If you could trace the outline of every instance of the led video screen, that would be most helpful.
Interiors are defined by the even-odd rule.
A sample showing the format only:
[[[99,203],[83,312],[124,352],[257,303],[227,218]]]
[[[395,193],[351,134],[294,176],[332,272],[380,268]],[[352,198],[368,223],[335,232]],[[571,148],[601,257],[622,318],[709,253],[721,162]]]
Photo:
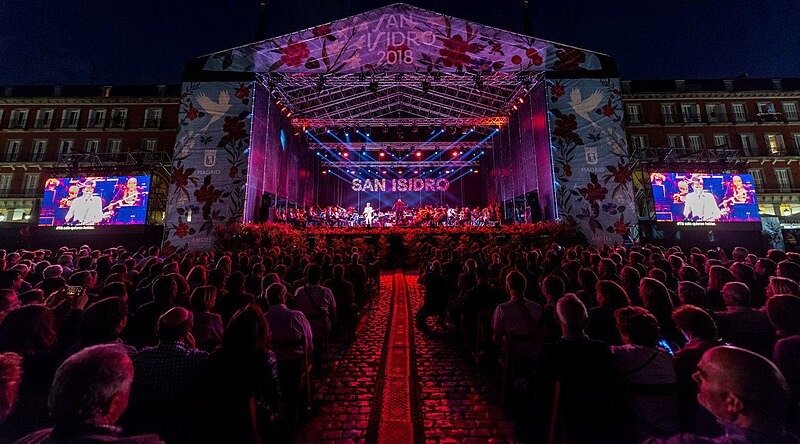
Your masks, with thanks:
[[[682,225],[713,225],[730,222],[761,222],[753,179],[749,174],[670,173],[652,173],[650,178],[654,199],[657,222],[672,222]]]
[[[150,188],[150,176],[90,176],[92,177],[50,178],[45,181],[43,200],[39,218],[39,226],[47,226],[59,229],[90,229],[97,226],[132,225],[146,224],[147,207]]]

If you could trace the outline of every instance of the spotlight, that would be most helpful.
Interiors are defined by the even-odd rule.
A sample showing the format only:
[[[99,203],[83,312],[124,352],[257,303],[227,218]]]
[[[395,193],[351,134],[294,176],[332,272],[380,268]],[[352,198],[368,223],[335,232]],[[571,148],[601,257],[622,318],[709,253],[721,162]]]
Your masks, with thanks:
[[[383,127],[383,133],[387,133],[389,132],[389,128],[388,125],[385,124]]]
[[[445,174],[449,174],[450,172],[450,170],[446,170],[445,173]]]
[[[519,103],[522,104],[524,103],[525,99],[522,97],[521,96],[518,100]]]
[[[516,104],[512,106],[512,108],[515,112],[518,108],[518,107]]]
[[[416,158],[417,156],[418,158],[422,156],[422,152],[421,151],[417,151],[415,154]]]
[[[323,170],[322,173],[323,174],[327,174],[327,170]]]
[[[402,170],[398,170],[398,174],[403,174],[403,171]]]
[[[383,169],[382,174],[384,174],[385,176],[386,173],[385,169],[384,171]]]
[[[476,169],[473,169],[472,171],[473,173],[477,173],[480,172]]]
[[[291,117],[292,113],[291,112],[287,112],[286,117]]]
[[[414,125],[412,128],[411,132],[413,133],[417,133],[419,130],[418,126]]]
[[[326,126],[325,125],[324,130],[326,133],[330,133],[330,129]]]
[[[418,170],[414,170],[414,174],[419,174],[419,171]]]
[[[455,149],[452,153],[452,157],[457,157],[458,155],[458,151],[455,151]]]
[[[385,158],[385,154],[384,152],[380,152],[379,155],[379,157],[383,158],[384,156]]]
[[[436,133],[436,129],[435,128],[431,130],[431,135],[435,134]]]
[[[461,131],[462,135],[466,135],[469,131],[468,128],[464,127]]]
[[[344,151],[341,155],[346,158],[350,157],[349,156],[349,153],[345,151],[345,153]]]

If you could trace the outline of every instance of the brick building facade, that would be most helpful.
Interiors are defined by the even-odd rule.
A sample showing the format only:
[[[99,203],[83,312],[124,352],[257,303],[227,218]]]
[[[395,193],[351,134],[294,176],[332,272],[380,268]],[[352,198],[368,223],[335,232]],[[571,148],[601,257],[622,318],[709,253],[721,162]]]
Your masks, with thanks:
[[[180,89],[180,85],[163,85],[83,86],[24,86],[0,87],[0,222],[24,222],[34,217],[42,192],[41,187],[48,176],[64,174],[70,166],[109,171],[132,162],[140,162],[138,167],[142,168],[141,159],[169,159],[175,146]],[[156,213],[162,210],[151,201],[151,209]]]
[[[671,147],[678,156],[698,150],[726,147],[740,150],[747,172],[753,175],[761,214],[779,217],[785,227],[791,226],[800,220],[800,79],[742,79],[728,80],[622,81],[626,117],[628,141],[631,147]]]

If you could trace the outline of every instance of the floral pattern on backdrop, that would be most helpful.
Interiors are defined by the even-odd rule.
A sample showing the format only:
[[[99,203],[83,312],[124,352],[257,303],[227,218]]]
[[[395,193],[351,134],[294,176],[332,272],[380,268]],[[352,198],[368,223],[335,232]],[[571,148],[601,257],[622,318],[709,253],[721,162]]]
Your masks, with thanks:
[[[250,133],[252,85],[248,83],[234,82],[214,82],[194,83],[188,82],[183,84],[179,116],[179,127],[173,160],[165,225],[165,247],[200,250],[213,248],[218,227],[241,221],[244,205],[248,158],[247,151],[250,145]]]
[[[219,71],[301,73],[316,74],[402,72],[455,72],[488,75],[498,73],[593,70],[601,69],[601,61],[597,55],[580,49],[490,27],[405,4],[394,4],[308,29],[209,55],[204,69]]]
[[[576,225],[595,244],[621,244],[624,236],[631,235],[637,221],[630,158],[623,125],[623,111],[618,79],[547,79],[551,143],[553,151],[553,164],[556,183],[556,200],[560,217]]]

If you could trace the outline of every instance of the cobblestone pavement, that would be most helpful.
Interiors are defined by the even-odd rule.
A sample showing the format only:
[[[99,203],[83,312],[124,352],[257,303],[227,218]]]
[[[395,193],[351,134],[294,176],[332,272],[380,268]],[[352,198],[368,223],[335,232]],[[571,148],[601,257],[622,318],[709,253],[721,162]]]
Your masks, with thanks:
[[[381,278],[381,290],[371,310],[367,313],[359,326],[355,339],[337,359],[332,363],[327,376],[321,381],[314,394],[314,402],[319,411],[311,420],[301,437],[301,442],[352,443],[365,442],[376,385],[390,314],[393,288],[392,284],[393,274],[383,274]]]
[[[414,419],[416,441],[430,443],[497,443],[514,442],[513,424],[507,420],[499,406],[492,403],[484,394],[491,391],[478,374],[470,368],[452,345],[441,339],[420,333],[413,325],[414,314],[422,304],[423,296],[415,274],[398,275],[398,279],[405,279],[412,315],[407,317],[413,336],[411,366],[408,377],[412,384],[410,417]],[[367,314],[359,328],[354,342],[336,359],[316,390],[315,401],[318,411],[299,438],[304,442],[349,443],[378,442],[381,422],[391,420],[391,410],[380,406],[385,398],[382,392],[384,381],[382,366],[390,345],[388,332],[393,304],[405,299],[394,294],[393,274],[384,274],[381,278],[381,291],[372,310]]]
[[[505,443],[514,441],[514,432],[512,423],[508,420],[500,407],[490,401],[483,393],[491,390],[486,382],[475,371],[468,367],[464,359],[451,343],[423,334],[416,329],[414,335],[419,397],[425,443]],[[406,275],[412,306],[412,312],[416,312],[421,305],[424,297],[421,287],[416,283],[417,275]]]

